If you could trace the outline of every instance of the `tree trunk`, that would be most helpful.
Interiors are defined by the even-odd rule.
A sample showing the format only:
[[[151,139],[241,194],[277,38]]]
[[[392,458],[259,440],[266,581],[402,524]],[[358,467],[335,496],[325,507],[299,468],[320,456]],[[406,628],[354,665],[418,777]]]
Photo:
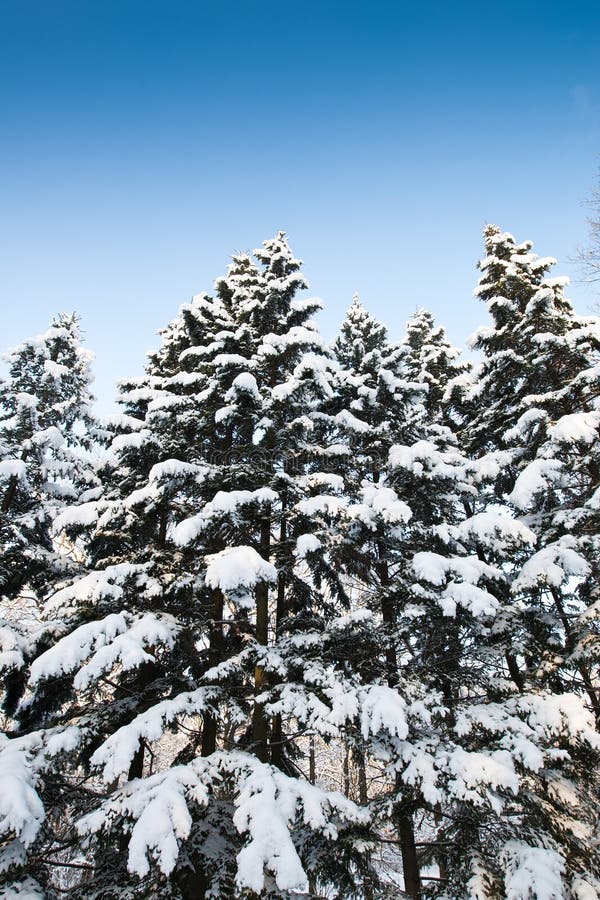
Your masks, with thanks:
[[[419,900],[421,893],[421,880],[415,843],[413,822],[411,813],[405,812],[398,816],[399,830],[405,887],[405,892],[415,900]]]
[[[392,636],[393,629],[396,623],[396,612],[393,599],[386,595],[390,581],[388,565],[385,556],[385,549],[381,540],[377,540],[377,546],[378,560],[376,568],[384,595],[381,606],[383,622],[388,636],[388,640],[385,653],[388,687],[395,688],[398,684],[398,668],[396,648]],[[415,841],[414,828],[411,814],[405,813],[399,819],[399,834],[407,894],[418,899],[420,895],[420,873]],[[400,788],[398,781],[395,787]]]
[[[598,696],[599,689],[594,688],[589,671],[584,662],[581,661],[577,663],[577,667],[581,675],[584,686],[597,722],[597,726],[600,727],[600,699]],[[570,653],[574,650],[575,640],[571,626],[563,604],[562,598],[559,592],[555,587],[551,587],[550,590],[561,621],[565,632],[567,649]]]
[[[266,673],[262,666],[256,665],[254,676],[254,688],[255,698],[252,722],[252,740],[254,752],[261,761],[267,762],[269,758],[268,737],[268,721],[263,707],[258,701],[266,685]],[[268,587],[266,583],[262,583],[256,586],[256,638],[258,643],[266,646],[268,642],[268,626],[269,622],[268,603]],[[270,520],[266,519],[261,523],[260,552],[264,559],[268,560],[270,552]]]
[[[224,640],[222,622],[224,601],[222,592],[219,588],[212,590],[211,626],[209,640],[209,664],[211,668],[219,663],[222,657]],[[207,713],[204,716],[201,752],[202,756],[207,756],[215,752],[218,728],[217,718],[213,714]]]
[[[275,714],[272,719],[271,732],[271,762],[279,768],[284,769],[283,736],[282,719],[280,714]],[[277,635],[284,619],[287,614],[285,593],[286,587],[286,580],[284,572],[280,572],[278,576],[276,618],[275,630]],[[285,498],[282,498],[284,511],[281,522],[280,529],[280,547],[282,547],[286,539],[287,533],[287,525],[285,517]]]
[[[368,794],[366,772],[366,768],[364,754],[354,749],[353,756],[356,765],[358,785],[358,795],[359,803],[364,807],[368,802]],[[364,878],[363,884],[364,900],[374,900],[374,890],[371,875],[367,873]]]
[[[346,747],[344,755],[343,766],[343,792],[346,797],[350,797],[350,772],[349,759],[350,751],[348,747]]]

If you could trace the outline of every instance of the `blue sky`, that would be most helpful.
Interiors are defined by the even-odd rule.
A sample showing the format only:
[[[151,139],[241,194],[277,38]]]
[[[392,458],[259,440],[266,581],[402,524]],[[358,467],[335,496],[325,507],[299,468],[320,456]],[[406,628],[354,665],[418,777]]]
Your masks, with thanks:
[[[458,344],[485,319],[485,310],[472,297],[484,223],[493,221],[560,261],[557,272],[578,275],[568,260],[586,240],[586,207],[600,164],[600,5],[596,2],[506,4],[370,2],[145,2],[101,0],[5,0],[0,6],[0,210],[2,349],[44,329],[55,311],[79,311],[89,346],[96,352],[97,391],[102,412],[111,408],[116,378],[139,373],[157,332],[194,293],[209,289],[234,250],[250,249],[280,229],[286,230],[311,282],[311,292],[326,300],[322,331],[331,338],[355,290],[397,337],[416,306],[428,306]],[[570,293],[582,313],[595,299],[589,289],[576,283]]]

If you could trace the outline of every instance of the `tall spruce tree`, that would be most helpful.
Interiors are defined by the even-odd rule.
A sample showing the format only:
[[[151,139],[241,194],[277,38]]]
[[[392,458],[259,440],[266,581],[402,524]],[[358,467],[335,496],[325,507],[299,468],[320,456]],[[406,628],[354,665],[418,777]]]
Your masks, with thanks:
[[[423,401],[429,417],[455,428],[460,426],[462,418],[455,402],[460,397],[461,389],[471,370],[471,363],[462,359],[460,349],[452,346],[447,339],[444,328],[435,324],[433,316],[428,310],[420,309],[413,314],[406,327],[406,335],[402,344],[404,355],[404,366],[408,377],[415,382],[426,384],[427,394]]]
[[[7,355],[8,378],[0,387],[0,608],[3,620],[0,630],[0,666],[3,678],[4,735],[1,749],[3,828],[5,835],[0,863],[0,884],[19,877],[42,826],[42,805],[35,789],[36,785],[52,810],[61,779],[49,777],[43,782],[37,769],[44,769],[46,760],[40,759],[38,767],[29,765],[36,750],[48,757],[52,755],[52,735],[44,751],[42,731],[46,715],[64,700],[63,685],[42,699],[37,710],[27,709],[28,726],[23,732],[13,715],[24,693],[29,664],[68,628],[60,608],[46,621],[42,615],[45,600],[63,580],[81,571],[80,551],[76,546],[59,541],[53,527],[58,516],[67,514],[72,504],[96,497],[100,488],[93,461],[94,444],[103,437],[92,413],[90,387],[92,354],[82,347],[78,316],[64,314],[54,319],[45,333],[12,349]],[[24,882],[34,897],[36,885],[30,876]]]
[[[413,898],[546,900],[600,896],[600,873],[592,847],[598,824],[596,767],[600,744],[591,713],[596,695],[597,324],[575,317],[558,280],[546,278],[549,263],[491,227],[479,294],[489,301],[495,325],[478,335],[485,356],[479,379],[469,374],[427,312],[412,318],[404,342],[396,346],[355,297],[332,352],[324,346],[312,318],[320,303],[297,295],[307,284],[282,232],[252,254],[238,253],[210,296],[196,296],[166,328],[143,376],[120,388],[125,411],[108,422],[114,440],[98,480],[75,468],[47,480],[69,486],[75,506],[40,497],[48,542],[14,590],[39,582],[51,643],[19,642],[14,629],[2,632],[4,663],[20,675],[14,733],[0,745],[0,802],[5,842],[0,855],[0,894],[41,898],[174,898],[327,895],[372,900],[404,893]],[[6,485],[23,472],[11,415],[3,437]],[[344,794],[330,791],[314,754],[343,760]],[[63,536],[81,559],[54,569],[57,541]],[[46,472],[82,430],[73,424],[73,437],[47,451]],[[23,528],[36,520],[25,492]],[[349,799],[352,770],[357,775],[356,804]],[[384,847],[396,872],[385,872]]]
[[[525,722],[525,734],[547,764],[531,768],[532,759],[522,758],[516,768],[522,780],[526,773],[531,790],[515,792],[514,806],[522,832],[510,836],[511,817],[504,811],[494,831],[506,841],[508,849],[497,848],[496,861],[488,855],[495,842],[477,840],[479,879],[488,896],[502,896],[530,870],[531,896],[538,896],[535,880],[542,877],[535,859],[547,857],[548,879],[557,896],[576,896],[579,889],[597,890],[598,869],[588,841],[597,826],[595,808],[598,784],[583,760],[592,760],[598,747],[582,699],[595,711],[596,697],[589,658],[577,652],[575,636],[580,626],[584,646],[593,647],[595,623],[587,618],[590,537],[577,542],[568,510],[571,494],[567,487],[570,473],[559,459],[558,446],[572,444],[570,466],[576,468],[575,455],[587,456],[588,443],[573,437],[586,415],[570,419],[563,402],[590,373],[597,357],[597,327],[593,321],[578,319],[562,293],[565,280],[546,278],[552,260],[537,258],[528,242],[516,246],[514,238],[491,225],[485,232],[487,257],[479,264],[483,272],[477,293],[487,302],[494,324],[477,332],[475,345],[486,354],[471,394],[471,415],[461,433],[474,458],[471,464],[478,492],[466,507],[473,514],[459,527],[464,535],[468,532],[480,562],[497,566],[503,575],[490,590],[498,605],[487,635],[478,639],[497,668],[488,673],[487,731],[500,710]],[[530,540],[490,543],[490,522],[512,508],[513,533],[527,529]],[[579,784],[579,802],[568,802],[560,786],[568,782]],[[576,474],[574,482],[590,495],[593,481]],[[502,672],[505,686],[496,678]],[[497,735],[504,726],[495,725]]]
[[[292,729],[318,728],[329,738],[341,728],[339,689],[357,693],[334,675],[344,625],[330,622],[340,584],[325,550],[333,538],[329,514],[340,502],[336,477],[319,469],[326,450],[312,438],[322,398],[330,393],[329,360],[310,316],[318,304],[293,296],[305,282],[282,234],[255,253],[259,263],[238,256],[225,279],[217,281],[217,298],[197,300],[165,333],[166,342],[139,383],[125,385],[126,414],[113,423],[121,432],[113,441],[103,497],[72,512],[57,524],[72,534],[86,532],[91,573],[53,595],[49,608],[71,612],[71,632],[32,664],[23,721],[39,695],[61,680],[72,686],[73,697],[47,725],[61,727],[64,766],[71,760],[78,791],[62,805],[69,838],[90,847],[84,864],[93,870],[73,891],[74,896],[133,896],[158,897],[237,896],[249,891],[282,897],[314,880],[331,878],[339,859],[346,857],[342,879],[357,896],[355,872],[361,861],[350,831],[365,818],[349,801],[309,783],[299,772]],[[96,770],[102,770],[106,789],[90,790]],[[51,894],[53,882],[42,864],[38,877]],[[28,768],[41,767],[39,749]]]
[[[525,514],[537,537],[536,551],[516,574],[513,591],[523,606],[522,614],[529,637],[527,670],[559,690],[581,686],[597,719],[600,715],[596,620],[593,614],[598,552],[593,498],[598,482],[597,453],[596,370],[600,356],[600,332],[597,318],[577,316],[563,292],[568,279],[546,277],[553,260],[537,258],[528,242],[517,247],[512,236],[490,225],[485,232],[487,257],[479,264],[484,272],[477,292],[488,304],[494,325],[480,332],[476,344],[486,355],[473,392],[478,409],[465,432],[476,454],[482,457],[482,464],[497,470],[494,486],[497,497],[511,504],[519,516]],[[512,386],[511,399],[501,403],[501,394]]]
[[[401,763],[395,755],[389,756],[389,747],[399,736],[398,727],[405,737],[409,731],[406,715],[415,678],[405,673],[405,635],[399,627],[407,596],[406,574],[413,554],[431,539],[430,529],[439,519],[430,520],[437,493],[406,482],[391,463],[394,447],[409,447],[424,460],[415,464],[424,478],[431,455],[446,454],[443,466],[456,477],[459,473],[452,457],[446,453],[449,437],[444,429],[431,421],[432,415],[425,405],[429,380],[435,376],[416,361],[417,348],[411,356],[405,346],[388,344],[384,327],[374,321],[355,297],[334,347],[340,364],[338,401],[343,406],[335,418],[351,451],[344,472],[351,502],[347,510],[348,524],[345,530],[345,571],[354,582],[360,602],[368,606],[383,627],[379,628],[375,651],[381,662],[379,672],[372,659],[369,677],[380,694],[381,731],[355,739],[354,753],[358,759],[394,760],[389,769],[389,791],[380,794],[374,806],[375,816],[385,830],[389,824],[401,850],[405,890],[412,897],[420,896],[421,880],[415,833],[415,814],[420,812],[413,789],[402,778]],[[419,382],[414,378],[428,375]]]

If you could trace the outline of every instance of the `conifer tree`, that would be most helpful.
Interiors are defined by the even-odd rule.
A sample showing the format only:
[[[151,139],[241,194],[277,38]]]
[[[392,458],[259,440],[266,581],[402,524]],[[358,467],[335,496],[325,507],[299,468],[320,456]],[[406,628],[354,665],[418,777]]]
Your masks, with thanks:
[[[2,541],[3,552],[0,564],[0,587],[5,597],[17,597],[25,584],[34,592],[47,580],[53,580],[66,563],[55,551],[51,535],[51,521],[64,504],[78,498],[82,492],[95,486],[93,471],[82,451],[90,447],[95,435],[90,406],[92,399],[89,391],[91,354],[81,347],[78,318],[74,315],[63,315],[54,320],[46,333],[11,350],[6,357],[9,368],[9,379],[0,386],[0,454]]]
[[[406,334],[402,346],[404,353],[404,366],[408,377],[413,381],[427,385],[427,393],[423,401],[430,419],[435,419],[454,428],[460,427],[461,422],[460,412],[455,408],[454,402],[460,395],[460,390],[471,369],[471,363],[460,359],[461,351],[448,342],[443,326],[435,326],[433,315],[425,309],[418,309],[413,315],[406,325]]]
[[[482,842],[471,834],[457,840],[477,847],[474,880],[484,896],[503,896],[513,889],[513,878],[522,883],[536,896],[544,865],[556,896],[577,896],[578,890],[597,889],[598,868],[588,843],[596,825],[597,782],[583,761],[595,759],[599,743],[592,731],[593,718],[586,712],[582,698],[595,713],[596,695],[588,656],[574,651],[579,627],[586,647],[594,646],[595,619],[587,614],[590,538],[578,542],[569,519],[569,474],[558,454],[571,444],[570,466],[576,468],[575,456],[586,457],[589,444],[574,437],[585,418],[573,412],[585,394],[566,407],[597,363],[596,323],[577,318],[562,293],[565,280],[546,278],[552,260],[537,258],[528,242],[517,246],[511,236],[492,226],[486,229],[486,258],[480,264],[483,273],[477,293],[487,302],[494,324],[477,332],[476,345],[486,353],[471,394],[471,417],[461,432],[474,457],[471,465],[478,491],[466,506],[469,516],[459,527],[464,547],[467,534],[481,564],[495,565],[501,575],[489,588],[496,608],[477,643],[487,651],[490,667],[480,669],[484,681],[478,693],[489,697],[483,730],[488,738],[505,733],[508,719],[522,734],[514,743],[515,769],[521,782],[512,802],[521,830],[511,836],[506,808],[492,831],[505,842],[503,850],[487,836]],[[561,784],[578,783],[578,802],[566,801]],[[522,753],[522,738],[527,738],[545,765]],[[498,542],[498,515],[504,515],[503,529],[514,538]],[[573,482],[589,492],[593,479],[577,474]],[[510,518],[498,511],[498,500],[514,511]],[[580,683],[572,675],[578,670]]]
[[[479,408],[466,431],[472,447],[490,471],[496,470],[495,493],[527,518],[537,537],[536,551],[516,569],[513,591],[524,605],[523,619],[528,635],[528,671],[557,689],[582,688],[597,720],[600,714],[596,619],[589,611],[594,606],[597,565],[596,524],[593,498],[598,481],[596,450],[598,433],[595,383],[600,347],[600,331],[597,319],[578,317],[563,292],[568,279],[546,277],[553,260],[537,258],[528,242],[517,247],[512,236],[491,225],[485,231],[487,256],[479,266],[484,271],[477,293],[488,303],[494,325],[479,332],[476,344],[486,355],[472,394]],[[509,398],[503,399],[507,390],[513,390]]]
[[[38,768],[44,768],[53,751],[51,734],[44,749],[40,730],[47,715],[65,699],[61,683],[52,694],[41,697],[38,710],[27,710],[29,727],[22,732],[13,716],[25,689],[28,666],[67,628],[60,608],[45,622],[42,615],[44,601],[64,579],[82,571],[77,547],[59,542],[53,528],[58,516],[67,514],[71,504],[98,496],[99,484],[92,461],[94,445],[103,437],[91,410],[91,353],[82,347],[78,316],[64,314],[54,319],[46,333],[25,342],[7,353],[8,378],[0,387],[0,605],[4,621],[0,630],[0,665],[4,682],[3,701],[5,735],[1,747],[3,826],[7,834],[0,861],[0,882],[16,877],[41,829],[42,807],[34,786],[38,785],[52,807],[60,780],[49,777],[45,785],[31,762],[33,751],[42,751]],[[34,897],[36,888],[31,876],[24,881]]]
[[[329,361],[310,317],[317,303],[293,297],[304,280],[282,234],[255,253],[260,265],[242,256],[235,259],[228,276],[217,283],[217,298],[200,298],[166,331],[164,347],[152,358],[145,378],[125,387],[126,414],[112,423],[119,431],[105,472],[104,496],[73,511],[54,524],[74,535],[87,533],[90,573],[55,593],[48,607],[71,613],[70,633],[33,662],[29,680],[31,695],[21,713],[23,722],[42,692],[63,679],[76,695],[49,723],[61,730],[63,763],[71,759],[80,788],[61,811],[78,843],[89,847],[86,864],[95,870],[74,892],[74,896],[130,896],[159,897],[236,896],[246,891],[281,896],[306,884],[306,865],[312,879],[328,878],[344,852],[348,858],[343,871],[352,896],[356,853],[344,835],[363,815],[343,797],[325,792],[299,775],[288,728],[317,727],[329,737],[339,730],[333,660],[314,645],[338,647],[344,628],[323,618],[325,582],[337,591],[337,576],[324,551],[331,538],[328,512],[338,504],[336,479],[315,467],[325,451],[311,437],[320,400],[330,392]],[[94,772],[102,770],[106,791],[90,792],[81,781],[88,759]],[[29,769],[41,768],[43,754],[37,749]],[[173,729],[175,757],[169,749],[168,728]],[[38,880],[51,884],[43,870]]]
[[[347,511],[349,520],[345,540],[345,571],[359,582],[358,592],[382,623],[378,649],[383,665],[379,672],[371,666],[370,677],[378,692],[389,691],[382,695],[382,725],[384,733],[391,728],[388,740],[394,740],[394,716],[405,695],[406,685],[402,683],[401,649],[398,640],[398,617],[404,600],[399,581],[416,549],[415,536],[423,524],[418,504],[423,500],[395,484],[397,479],[390,466],[390,453],[395,443],[426,448],[425,457],[435,448],[425,440],[433,435],[424,403],[428,384],[415,382],[403,348],[387,343],[385,328],[373,320],[355,297],[334,347],[340,364],[338,397],[342,407],[335,418],[351,451],[344,469],[348,491],[352,500]],[[420,896],[420,878],[414,831],[414,807],[410,790],[402,783],[397,769],[391,778],[392,790],[384,805],[385,810],[393,809],[390,820],[401,849],[405,888],[410,897]],[[357,757],[378,754],[364,739],[353,748]],[[382,736],[374,733],[375,747],[381,746]],[[435,439],[442,433],[437,427]]]

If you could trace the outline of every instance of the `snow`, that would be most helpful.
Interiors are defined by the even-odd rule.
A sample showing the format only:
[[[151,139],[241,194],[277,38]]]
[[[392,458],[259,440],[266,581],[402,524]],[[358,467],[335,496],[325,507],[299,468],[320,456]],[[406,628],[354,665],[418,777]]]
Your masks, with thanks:
[[[338,497],[326,494],[320,494],[313,497],[297,502],[294,508],[300,513],[311,518],[320,513],[332,516],[336,516],[344,512],[347,502],[346,500]]]
[[[290,304],[290,308],[298,312],[307,312],[312,313],[322,309],[324,305],[324,301],[318,297],[311,297],[307,298],[293,299]]]
[[[299,814],[308,827],[334,839],[337,833],[333,818],[359,823],[365,820],[365,815],[349,800],[337,792],[329,792],[284,774],[273,766],[259,762],[255,756],[237,751],[219,751],[208,757],[198,757],[189,764],[173,766],[165,772],[129,782],[115,792],[96,810],[79,820],[76,827],[80,835],[89,836],[110,828],[113,817],[124,815],[135,821],[129,843],[128,870],[143,877],[149,873],[151,859],[155,861],[164,875],[169,875],[176,863],[181,843],[189,836],[192,821],[187,802],[204,806],[209,802],[212,786],[228,776],[234,776],[235,790],[234,826],[246,841],[237,858],[236,884],[240,890],[251,890],[261,894],[265,886],[266,873],[272,874],[280,891],[303,891],[307,890],[307,879],[289,831]]]
[[[212,500],[204,505],[201,512],[180,522],[173,531],[173,541],[180,546],[185,546],[193,542],[208,526],[216,518],[235,517],[239,508],[255,504],[260,505],[266,505],[278,502],[279,495],[271,489],[266,487],[252,491],[246,490],[218,491]]]
[[[532,847],[522,841],[512,840],[504,846],[501,856],[501,862],[505,872],[505,892],[506,900],[529,900],[533,896],[538,900],[563,900],[565,893],[562,877],[565,867],[563,859],[553,850],[540,847]]]
[[[146,427],[134,433],[129,433],[122,435],[116,436],[111,443],[111,448],[115,453],[119,453],[129,449],[138,449],[143,447],[151,437],[151,433]]]
[[[8,625],[0,625],[0,671],[5,671],[9,669],[18,669],[24,665],[24,652],[27,646],[27,642],[21,635]]]
[[[0,831],[4,834],[13,835],[24,847],[28,847],[36,838],[45,818],[44,808],[37,792],[38,779],[32,764],[32,753],[35,749],[36,735],[28,735],[22,738],[10,739],[0,732]]]
[[[230,388],[225,394],[225,400],[228,402],[234,401],[238,393],[244,393],[250,396],[259,403],[262,400],[256,379],[250,372],[244,372],[235,377]]]
[[[583,742],[593,748],[600,749],[600,736],[596,731],[593,717],[579,696],[574,694],[552,694],[536,695],[520,695],[513,700],[514,709],[526,717],[528,724],[547,740],[567,736],[572,740]]]
[[[0,900],[44,900],[45,895],[41,887],[33,878],[26,876],[22,881],[9,884],[0,887]]]
[[[362,485],[361,490],[362,502],[348,507],[348,515],[352,518],[361,522],[374,532],[380,522],[388,524],[402,524],[408,522],[412,516],[412,512],[408,505],[400,499],[393,489],[384,485],[374,484],[365,480]]]
[[[26,465],[24,461],[20,460],[4,460],[0,462],[0,478],[9,478],[24,479],[26,476]]]
[[[56,535],[65,529],[74,526],[83,526],[85,527],[93,525],[97,522],[100,512],[97,502],[92,501],[75,506],[69,507],[62,511],[54,520],[51,528]]]
[[[558,588],[562,585],[571,577],[585,577],[590,571],[589,565],[577,551],[575,539],[569,536],[565,536],[555,543],[547,546],[537,552],[525,562],[518,575],[513,582],[512,587],[513,592],[535,588],[546,584]]]
[[[476,584],[483,578],[504,579],[500,570],[481,561],[475,555],[462,557],[448,557],[429,551],[421,551],[414,555],[412,562],[412,568],[417,578],[422,579],[433,585],[440,586],[444,584],[447,578],[453,575],[457,576],[466,583]]]
[[[238,753],[229,755],[226,762],[228,768],[235,766],[238,771],[239,786],[233,823],[241,834],[247,836],[247,842],[238,855],[236,882],[239,889],[262,893],[265,886],[265,870],[273,874],[278,890],[305,893],[308,889],[308,881],[290,834],[290,829],[299,811],[305,824],[331,838],[337,837],[337,830],[332,820],[332,813],[337,813],[342,820],[362,822],[366,816],[349,800],[338,792],[327,792],[316,786],[286,775],[273,766],[258,763],[255,758]]]
[[[551,488],[559,479],[562,473],[562,463],[556,460],[539,458],[534,460],[521,472],[516,480],[513,490],[509,496],[509,500],[520,510],[525,510],[533,503],[539,494]]]
[[[238,592],[253,588],[259,583],[263,582],[272,583],[277,581],[277,569],[250,546],[236,546],[206,557],[207,566],[205,580],[208,587],[221,589],[224,593]]]
[[[153,465],[148,476],[150,482],[173,478],[185,477],[191,475],[197,476],[204,473],[205,468],[194,464],[182,461],[178,459],[170,459],[160,463]]]
[[[343,477],[334,473],[322,472],[313,472],[298,479],[299,483],[308,489],[321,488],[325,487],[334,492],[342,493],[345,486]]]
[[[144,646],[163,645],[172,648],[177,630],[174,621],[165,616],[160,618],[150,613],[132,619],[127,613],[110,614],[102,620],[86,623],[61,639],[52,647],[33,661],[30,671],[29,685],[34,686],[41,680],[60,676],[78,670],[74,680],[74,688],[82,690],[118,663],[124,671],[135,668],[145,662],[154,660],[153,656],[144,650]],[[89,661],[80,668],[85,659]]]
[[[460,473],[462,468],[457,454],[442,452],[431,441],[420,440],[409,446],[395,445],[390,448],[389,455],[389,463],[392,468],[405,469],[417,477],[425,479],[450,477],[454,479]]]
[[[46,603],[44,612],[48,615],[69,610],[83,603],[97,604],[104,600],[118,602],[125,596],[124,586],[131,583],[139,594],[142,590],[146,597],[159,594],[161,590],[160,584],[146,574],[146,566],[129,563],[118,563],[103,570],[93,571],[77,580],[72,584],[55,592]]]
[[[143,648],[159,645],[172,649],[178,629],[175,623],[163,614],[160,618],[149,613],[142,616],[129,627],[126,632],[114,638],[109,644],[100,647],[77,673],[74,680],[74,687],[78,690],[83,690],[107,672],[110,672],[118,663],[123,672],[136,668],[145,662],[152,662],[156,658]]]
[[[403,739],[408,736],[408,725],[406,715],[406,703],[397,691],[383,685],[372,685],[365,689],[361,697],[361,734],[366,741],[370,734],[376,735],[381,729],[385,729],[388,733]]]
[[[127,772],[142,740],[148,742],[158,741],[167,726],[179,716],[195,715],[203,712],[212,700],[219,695],[219,689],[208,686],[203,686],[193,691],[183,692],[173,698],[160,701],[109,736],[95,751],[90,761],[93,766],[103,767],[103,780],[109,784],[121,775]]]
[[[513,548],[534,545],[537,540],[535,533],[522,522],[502,513],[493,511],[488,511],[471,516],[455,527],[454,531],[459,541],[468,543],[473,542],[478,545],[489,548],[495,552],[503,553]]]
[[[127,630],[127,614],[123,612],[118,614],[110,614],[102,620],[83,624],[33,661],[30,670],[29,684],[33,686],[43,679],[50,678],[69,673],[79,666],[93,651],[97,647],[101,647],[106,643],[111,641],[119,634]]]
[[[114,792],[102,806],[78,821],[76,827],[81,836],[91,835],[110,827],[110,820],[115,814],[126,815],[135,821],[129,842],[128,871],[143,877],[148,874],[150,867],[148,856],[155,860],[163,874],[168,875],[174,868],[179,852],[179,842],[189,837],[192,821],[187,805],[186,797],[203,807],[208,801],[208,785],[218,779],[218,773],[208,760],[199,758],[187,766],[173,766],[164,772],[142,779],[126,783],[120,790]]]
[[[296,540],[296,553],[299,558],[305,558],[307,554],[315,552],[322,546],[320,540],[315,535],[309,534],[301,534]]]
[[[347,410],[342,410],[336,415],[335,420],[349,431],[357,433],[367,433],[371,431],[371,426],[354,416]]]
[[[246,777],[240,787],[239,806],[234,815],[234,825],[240,833],[249,835],[249,840],[237,856],[238,870],[236,876],[236,883],[239,889],[252,891],[261,895],[265,884],[265,868],[274,874],[277,886],[282,891],[308,891],[308,882],[299,857],[289,834],[289,824],[296,807],[297,797],[281,790],[288,785],[284,781],[277,778],[274,772],[266,767],[256,768],[251,777]]]
[[[444,615],[449,616],[455,616],[457,605],[469,611],[473,616],[486,615],[492,615],[497,609],[499,604],[495,597],[483,589],[471,584],[451,581],[441,594],[438,601]]]
[[[576,875],[571,884],[571,892],[574,900],[600,900],[600,880],[595,879],[592,875]]]
[[[562,443],[573,444],[577,443],[591,445],[599,440],[600,412],[587,412],[567,415],[562,417],[552,426],[548,430],[549,436],[554,440]]]
[[[117,430],[118,429],[130,431],[140,430],[144,428],[144,420],[125,414],[112,414],[102,418],[101,423],[104,427]]]

